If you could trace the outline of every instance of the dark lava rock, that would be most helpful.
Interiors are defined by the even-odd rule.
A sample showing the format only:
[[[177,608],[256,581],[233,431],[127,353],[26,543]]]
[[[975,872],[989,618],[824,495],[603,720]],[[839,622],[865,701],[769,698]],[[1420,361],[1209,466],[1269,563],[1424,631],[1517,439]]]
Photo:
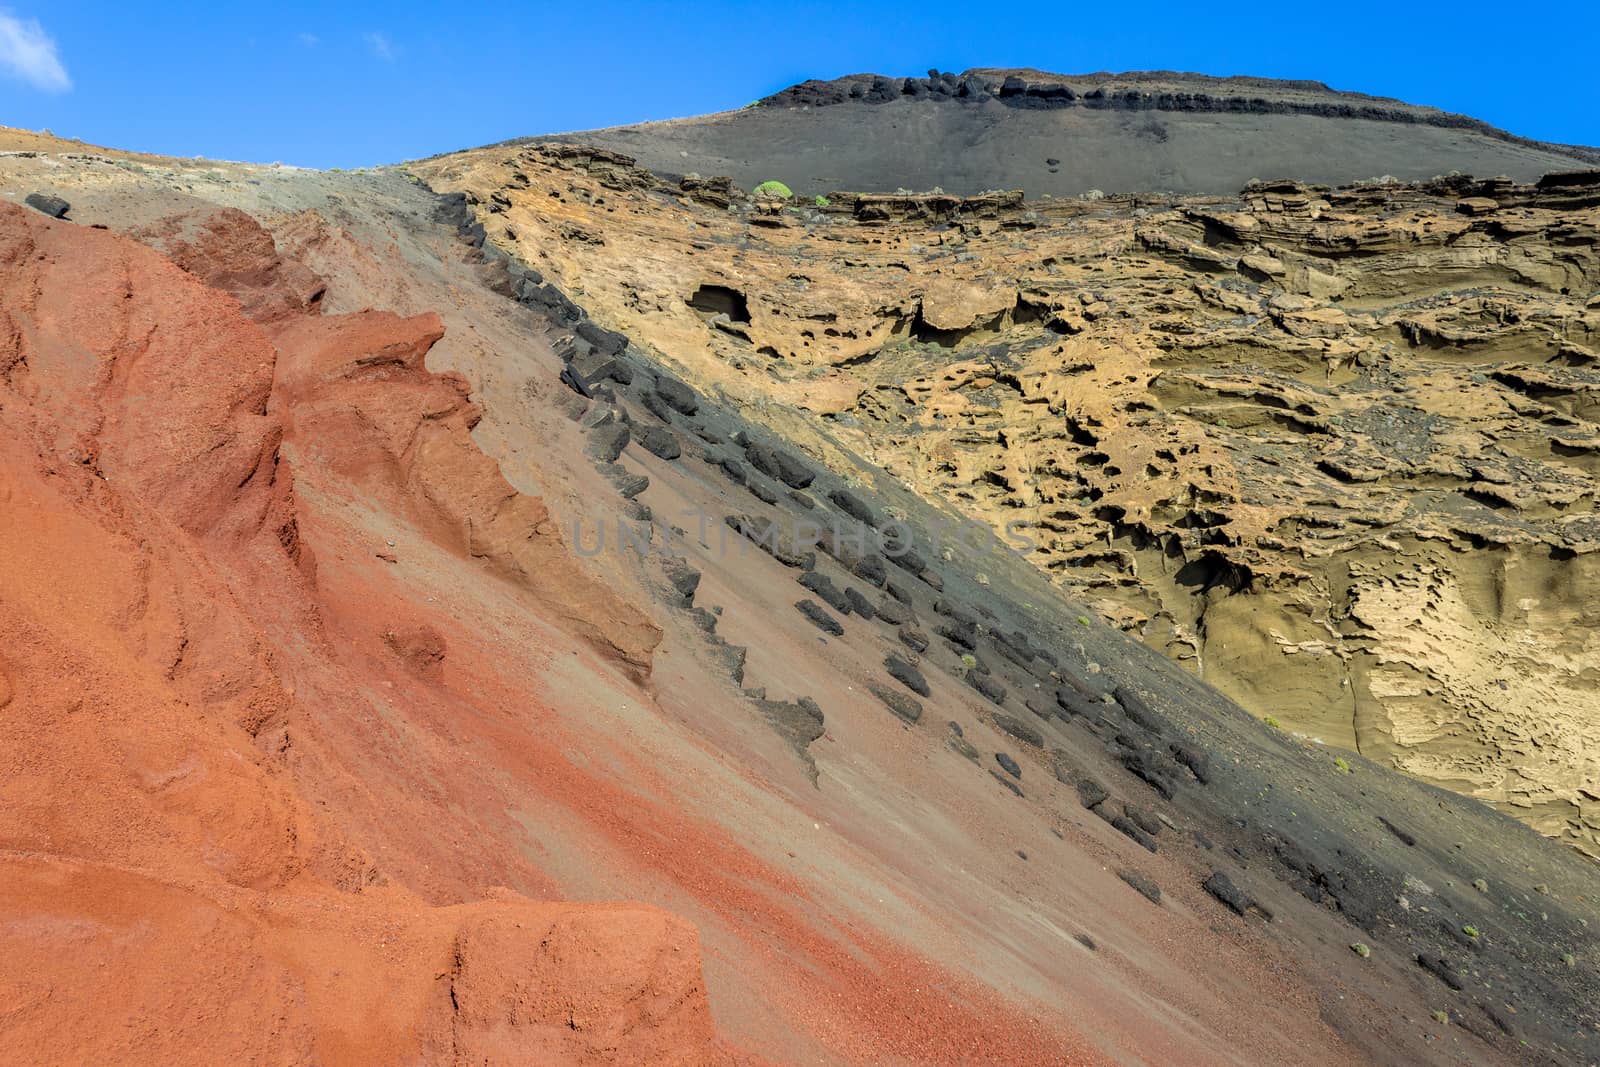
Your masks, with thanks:
[[[637,437],[642,447],[663,460],[676,460],[681,454],[681,447],[676,435],[662,426],[647,426],[637,430]]]
[[[746,475],[741,464],[730,458],[722,458],[719,464],[725,475],[736,484],[745,484]]]
[[[908,626],[902,626],[898,632],[898,636],[902,644],[919,654],[925,653],[930,643],[926,634],[919,630]]]
[[[1024,706],[1032,713],[1039,718],[1048,721],[1054,717],[1054,707],[1042,697],[1035,695],[1027,698],[1024,702]]]
[[[602,463],[613,463],[618,459],[631,439],[631,431],[626,424],[615,422],[598,427],[590,433],[586,449],[591,457]]]
[[[869,691],[883,702],[893,713],[906,722],[914,724],[919,721],[923,710],[920,702],[902,692],[873,684],[868,686]]]
[[[1091,936],[1083,933],[1074,934],[1074,940],[1091,951],[1097,951],[1097,944]]]
[[[839,590],[826,575],[814,570],[803,573],[798,580],[803,587],[814,593],[838,612],[848,615],[852,609],[850,600],[843,591]]]
[[[1135,870],[1118,870],[1118,877],[1154,904],[1160,904],[1162,896],[1159,886],[1147,876]]]
[[[1211,782],[1211,768],[1209,755],[1198,747],[1187,743],[1176,743],[1171,746],[1171,751],[1174,761],[1180,765],[1189,768],[1195,779],[1203,785]]]
[[[824,609],[809,599],[803,599],[795,604],[796,609],[821,630],[834,636],[842,636],[844,632],[842,625]]]
[[[936,628],[936,633],[940,636],[968,651],[975,651],[977,646],[977,634],[975,625],[950,622]]]
[[[1013,757],[1006,753],[1000,752],[995,755],[996,762],[1008,773],[1015,778],[1020,778],[1022,773],[1020,767]]]
[[[925,697],[930,696],[931,691],[925,678],[915,666],[898,655],[892,653],[884,659],[884,667],[890,675],[913,692]]]
[[[1042,748],[1044,741],[1043,735],[1035,728],[1029,724],[1010,715],[996,713],[993,717],[993,724],[1003,732],[1017,740],[1029,745]]]
[[[1005,687],[996,681],[988,674],[974,669],[967,672],[966,679],[973,688],[989,700],[997,705],[1003,705],[1007,691]]]
[[[1119,815],[1110,818],[1109,823],[1116,829],[1133,840],[1152,853],[1157,852],[1157,846],[1154,840],[1136,824],[1125,816]]]
[[[747,489],[762,502],[772,505],[777,504],[779,498],[776,490],[763,479],[751,478],[746,484]]]
[[[633,499],[649,487],[650,479],[646,475],[634,473],[617,463],[610,463],[603,467],[602,472],[624,499]]]
[[[766,446],[748,440],[745,444],[746,458],[752,466],[771,477],[781,481],[792,489],[804,489],[813,482],[815,475],[813,471],[793,455],[783,450]]]
[[[659,376],[655,384],[655,392],[668,406],[682,414],[688,416],[696,414],[699,402],[697,394],[686,384],[665,376]]]
[[[887,572],[883,559],[878,555],[869,553],[863,557],[854,569],[854,573],[859,577],[877,587],[882,587],[887,579]]]
[[[1165,719],[1157,713],[1140,697],[1125,686],[1117,686],[1113,693],[1114,698],[1131,720],[1147,731],[1158,734],[1166,733],[1168,729]]]
[[[1133,805],[1124,805],[1124,812],[1132,821],[1152,837],[1159,836],[1162,824],[1158,818],[1146,810]]]
[[[24,203],[50,217],[58,219],[65,219],[70,209],[69,202],[61,198],[51,195],[39,193],[30,193],[25,198]]]
[[[1425,954],[1419,954],[1416,958],[1419,966],[1437,978],[1451,989],[1457,991],[1462,991],[1465,987],[1459,975],[1446,959],[1441,957]]]
[[[641,406],[658,421],[670,425],[672,421],[672,413],[670,408],[657,396],[653,393],[646,393],[638,399]]]
[[[942,590],[942,581],[935,575],[930,579],[926,561],[913,549],[907,546],[895,551],[886,551],[887,558],[897,566],[908,573],[921,578],[924,582],[937,590]]]
[[[1106,789],[1092,778],[1083,778],[1075,785],[1083,807],[1087,809],[1094,809],[1105,801],[1109,795]]]
[[[884,588],[887,593],[896,600],[909,606],[914,604],[913,594],[907,589],[890,578],[884,582]]]
[[[853,587],[845,587],[844,594],[851,610],[864,619],[872,619],[876,613],[875,607],[860,591]]]
[[[663,573],[676,591],[686,603],[692,601],[701,579],[701,572],[688,563],[683,557],[669,556],[663,561],[662,567]]]
[[[840,489],[831,491],[828,495],[829,500],[842,512],[859,521],[871,526],[877,526],[877,517],[870,507],[857,497],[845,490]]]
[[[1082,716],[1092,720],[1098,717],[1105,708],[1104,704],[1068,687],[1061,687],[1056,690],[1055,698],[1058,707],[1069,716]]]
[[[881,599],[875,607],[875,614],[889,625],[898,626],[910,620],[910,612],[900,603],[886,597]]]
[[[1203,884],[1203,888],[1211,895],[1240,916],[1244,916],[1255,903],[1251,897],[1233,883],[1227,874],[1215,870]]]
[[[627,339],[624,335],[605,329],[590,321],[586,320],[577,324],[575,332],[597,350],[608,356],[619,354],[627,346]]]
[[[1165,799],[1170,800],[1176,795],[1176,781],[1172,771],[1173,764],[1169,759],[1149,748],[1141,748],[1124,753],[1121,761],[1128,770],[1151,786]]]
[[[804,696],[793,702],[767,700],[763,690],[747,691],[754,703],[781,735],[788,739],[807,762],[815,770],[806,747],[823,735],[825,721],[823,712],[813,699]]]

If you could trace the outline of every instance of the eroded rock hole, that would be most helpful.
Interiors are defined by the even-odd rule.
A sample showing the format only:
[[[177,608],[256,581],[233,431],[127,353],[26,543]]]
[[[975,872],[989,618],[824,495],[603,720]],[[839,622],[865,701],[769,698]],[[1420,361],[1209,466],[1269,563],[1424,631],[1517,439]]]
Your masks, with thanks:
[[[687,301],[688,305],[697,312],[709,316],[725,315],[733,322],[747,324],[751,322],[747,300],[744,294],[732,288],[716,285],[701,285]]]

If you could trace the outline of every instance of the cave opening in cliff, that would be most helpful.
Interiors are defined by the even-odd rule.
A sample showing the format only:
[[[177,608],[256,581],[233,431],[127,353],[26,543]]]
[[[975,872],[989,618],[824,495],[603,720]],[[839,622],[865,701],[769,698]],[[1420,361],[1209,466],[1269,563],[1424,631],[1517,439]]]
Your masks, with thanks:
[[[708,284],[700,286],[687,301],[688,305],[699,313],[709,316],[725,315],[733,322],[747,325],[751,322],[747,299],[742,292],[726,286]]]

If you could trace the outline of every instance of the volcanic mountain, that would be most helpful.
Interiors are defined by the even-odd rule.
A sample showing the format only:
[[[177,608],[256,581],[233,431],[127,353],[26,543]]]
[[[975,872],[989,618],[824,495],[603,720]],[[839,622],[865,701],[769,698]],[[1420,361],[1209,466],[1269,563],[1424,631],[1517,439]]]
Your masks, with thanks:
[[[1588,777],[1594,416],[1596,174],[1325,186],[1270,180],[1205,197],[900,194],[888,171],[817,201],[754,195],[724,173],[562,141],[507,145],[354,174],[137,156],[9,132],[0,165],[0,1046],[19,1062],[242,1063],[1570,1064],[1600,1060],[1600,905]],[[862,78],[748,113],[762,119],[970,107],[1071,115],[1075,97],[980,73],[888,97]],[[1562,152],[1447,125],[1269,110],[1266,117],[1440,131],[1571,165]],[[1439,772],[1465,765],[1526,788],[1502,794]]]
[[[1231,194],[1253,179],[1295,178],[1314,183],[1335,184],[1388,176],[1411,181],[1456,172],[1529,181],[1545,173],[1600,163],[1600,150],[1529,141],[1470,118],[1385,98],[1332,90],[1319,82],[1156,72],[1059,75],[1030,70],[979,69],[907,78],[861,75],[795,85],[738,111],[551,137],[624,152],[656,172],[730,176],[746,188],[773,178],[808,196],[838,189],[892,191],[898,187],[970,195],[994,189],[1022,189],[1031,197],[1143,192]]]

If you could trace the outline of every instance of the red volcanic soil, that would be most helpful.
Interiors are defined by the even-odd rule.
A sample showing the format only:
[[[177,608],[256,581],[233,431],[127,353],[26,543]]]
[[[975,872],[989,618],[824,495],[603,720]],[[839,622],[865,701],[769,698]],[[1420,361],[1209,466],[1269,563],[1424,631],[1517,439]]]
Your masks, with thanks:
[[[294,753],[300,725],[324,711],[307,692],[383,687],[395,669],[436,684],[449,639],[428,619],[382,630],[390,657],[369,660],[365,677],[334,663],[316,557],[345,547],[304,538],[284,441],[311,430],[356,491],[413,514],[448,550],[482,555],[513,577],[541,562],[539,502],[513,494],[465,435],[472,413],[459,382],[423,372],[419,357],[441,333],[437,317],[302,317],[273,342],[236,302],[134,241],[51,221],[0,206],[0,523],[0,955],[0,1013],[10,1062],[507,1062],[516,1057],[699,1064],[729,1057],[713,1034],[694,927],[652,906],[540,903],[508,891],[442,907],[381,872],[371,854],[292,770],[318,758]],[[618,615],[617,655],[647,664],[651,627],[601,598]]]
[[[871,931],[820,923],[807,887],[675,802],[673,783],[619,739],[575,738],[551,702],[608,702],[649,677],[661,630],[572,555],[541,500],[514,490],[469,435],[480,416],[460,376],[429,373],[423,358],[444,331],[438,315],[319,314],[320,282],[238,211],[144,235],[173,253],[0,204],[0,1028],[9,1062],[474,1063],[515,1062],[701,1064],[755,1060],[716,1036],[695,926],[653,905],[560,902],[563,879],[540,859],[584,850],[624,882],[636,877],[739,929],[750,974],[784,975],[784,984],[752,991],[827,1059],[1034,1063],[1089,1060],[1063,1029]],[[588,689],[555,691],[555,669],[589,678]]]

